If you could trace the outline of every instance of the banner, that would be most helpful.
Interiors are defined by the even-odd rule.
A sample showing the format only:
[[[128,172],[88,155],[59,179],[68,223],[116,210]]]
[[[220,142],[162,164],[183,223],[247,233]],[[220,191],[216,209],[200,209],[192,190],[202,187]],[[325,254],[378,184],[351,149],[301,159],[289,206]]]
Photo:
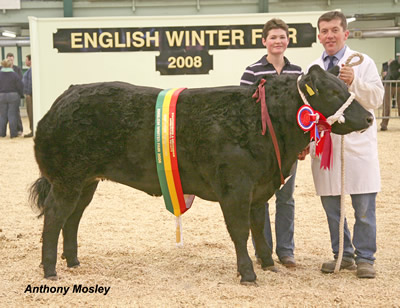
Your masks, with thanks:
[[[213,56],[209,54],[209,50],[234,49],[242,49],[265,48],[262,44],[262,34],[263,24],[257,25],[196,26],[178,27],[112,28],[66,29],[59,29],[53,35],[53,47],[57,49],[59,53],[90,52],[131,52],[160,51],[160,55],[156,57],[156,69],[162,75],[208,74],[213,68]],[[289,48],[310,47],[316,42],[316,28],[309,23],[289,24]]]

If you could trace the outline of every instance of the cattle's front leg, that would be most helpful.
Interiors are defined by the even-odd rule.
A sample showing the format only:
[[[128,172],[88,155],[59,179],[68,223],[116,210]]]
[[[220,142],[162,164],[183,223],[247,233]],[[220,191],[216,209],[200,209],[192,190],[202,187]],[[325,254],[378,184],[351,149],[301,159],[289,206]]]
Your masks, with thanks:
[[[251,204],[250,221],[250,226],[255,245],[258,258],[261,260],[261,265],[264,270],[270,270],[276,272],[277,270],[274,264],[272,257],[272,250],[269,246],[265,238],[264,232],[265,224],[265,203],[261,203],[257,204]]]
[[[250,226],[249,221],[249,200],[246,204],[241,204],[236,201],[231,200],[231,202],[228,201],[220,202],[228,231],[235,246],[238,271],[241,276],[241,284],[255,284],[256,279],[256,275],[254,271],[252,262],[248,254],[247,247],[247,243],[249,235],[249,230]]]

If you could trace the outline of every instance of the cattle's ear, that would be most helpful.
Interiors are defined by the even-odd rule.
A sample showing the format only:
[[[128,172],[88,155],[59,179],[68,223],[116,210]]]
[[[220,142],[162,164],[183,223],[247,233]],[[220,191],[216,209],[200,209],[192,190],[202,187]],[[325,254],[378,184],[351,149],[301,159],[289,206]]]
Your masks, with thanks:
[[[338,76],[340,71],[340,67],[336,65],[334,66],[328,70],[328,72],[336,76]]]
[[[307,93],[310,97],[314,95],[318,95],[318,90],[315,85],[315,83],[313,80],[312,73],[308,73],[307,76],[306,74],[302,80],[303,86],[303,92]]]

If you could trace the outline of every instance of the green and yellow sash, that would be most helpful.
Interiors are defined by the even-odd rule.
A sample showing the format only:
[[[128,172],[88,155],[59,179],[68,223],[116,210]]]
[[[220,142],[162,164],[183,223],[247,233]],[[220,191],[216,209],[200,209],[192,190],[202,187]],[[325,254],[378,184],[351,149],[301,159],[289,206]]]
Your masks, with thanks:
[[[175,88],[161,91],[157,98],[155,114],[155,152],[158,177],[166,208],[178,218],[191,207],[194,198],[193,194],[184,196],[182,189],[178,166],[176,148],[176,106],[179,94],[186,88]],[[177,221],[177,243],[181,242],[181,220]],[[180,234],[178,239],[178,229]]]

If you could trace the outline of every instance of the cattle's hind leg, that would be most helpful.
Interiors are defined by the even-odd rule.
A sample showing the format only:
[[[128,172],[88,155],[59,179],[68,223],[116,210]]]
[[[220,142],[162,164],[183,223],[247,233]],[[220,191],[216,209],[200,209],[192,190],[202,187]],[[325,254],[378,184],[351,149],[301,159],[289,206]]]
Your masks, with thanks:
[[[264,235],[265,215],[265,204],[252,204],[251,208],[250,217],[250,226],[254,241],[256,249],[257,255],[261,260],[261,265],[264,270],[278,271],[274,265],[274,262],[272,258],[272,251],[267,242]]]
[[[77,252],[78,243],[77,242],[77,236],[80,220],[85,209],[91,201],[92,199],[98,184],[98,180],[97,182],[92,183],[84,188],[77,203],[75,210],[67,220],[63,228],[62,227],[64,241],[63,242],[63,251],[62,258],[66,259],[68,267],[77,267],[80,263],[78,259]]]
[[[58,240],[61,229],[69,217],[75,209],[76,203],[81,192],[62,186],[62,187],[53,185],[45,201],[44,222],[43,232],[42,239],[43,237],[42,252],[42,261],[45,279],[46,278],[54,280],[57,279],[56,269]]]

